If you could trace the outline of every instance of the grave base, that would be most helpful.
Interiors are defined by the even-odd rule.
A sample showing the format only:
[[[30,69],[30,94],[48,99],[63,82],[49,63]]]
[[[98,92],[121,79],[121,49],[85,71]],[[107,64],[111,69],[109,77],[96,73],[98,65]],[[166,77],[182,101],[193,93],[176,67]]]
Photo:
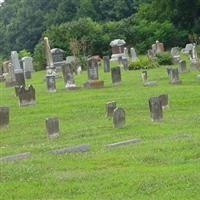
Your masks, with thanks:
[[[88,81],[84,83],[84,88],[100,88],[104,87],[104,81],[98,80],[88,80]]]

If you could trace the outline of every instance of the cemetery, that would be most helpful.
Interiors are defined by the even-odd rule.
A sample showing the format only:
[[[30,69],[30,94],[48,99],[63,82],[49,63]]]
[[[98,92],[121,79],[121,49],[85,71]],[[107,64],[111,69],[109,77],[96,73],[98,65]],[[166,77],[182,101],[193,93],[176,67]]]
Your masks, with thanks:
[[[168,45],[162,37],[155,39],[142,53],[138,47],[119,35],[106,43],[107,53],[79,54],[84,43],[73,38],[70,42],[70,53],[60,45],[56,45],[51,36],[43,34],[40,43],[40,50],[43,62],[33,54],[21,49],[13,48],[2,59],[0,54],[0,162],[1,169],[0,180],[0,199],[18,199],[23,200],[45,199],[49,200],[80,199],[185,199],[199,199],[200,163],[200,47],[199,42],[188,42],[181,46],[177,43],[173,46]]]

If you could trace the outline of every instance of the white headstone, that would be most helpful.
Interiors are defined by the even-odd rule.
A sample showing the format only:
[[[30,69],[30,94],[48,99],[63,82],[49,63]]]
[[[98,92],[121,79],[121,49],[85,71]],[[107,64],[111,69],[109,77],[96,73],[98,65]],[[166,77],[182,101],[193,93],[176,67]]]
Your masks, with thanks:
[[[137,59],[137,55],[135,49],[132,47],[130,50],[131,54],[131,58],[133,62],[134,61]]]

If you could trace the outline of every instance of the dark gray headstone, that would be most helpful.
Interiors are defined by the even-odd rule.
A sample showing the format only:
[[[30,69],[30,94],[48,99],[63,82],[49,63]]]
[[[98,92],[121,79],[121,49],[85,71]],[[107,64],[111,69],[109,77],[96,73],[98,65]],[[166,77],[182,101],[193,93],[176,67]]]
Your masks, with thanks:
[[[113,122],[114,128],[123,128],[125,125],[125,113],[124,109],[120,108],[116,108],[113,113]]]
[[[169,106],[168,99],[168,95],[167,94],[163,94],[159,96],[159,97],[161,104],[162,108],[164,109],[168,107]]]
[[[14,161],[22,160],[26,159],[31,156],[31,153],[29,152],[24,152],[26,153],[22,153],[14,155],[13,155],[2,157],[0,159],[1,162]]]
[[[15,73],[16,82],[18,86],[25,86],[25,82],[24,73],[22,72],[18,72],[20,73]]]
[[[51,92],[56,92],[56,80],[54,75],[50,75],[50,74],[46,76],[47,86],[48,91]]]
[[[128,59],[126,58],[122,58],[122,63],[124,70],[128,70]]]
[[[128,140],[115,143],[113,143],[105,145],[105,147],[111,148],[123,146],[127,145],[132,144],[138,143],[142,141],[143,140],[139,139],[135,138],[137,139],[132,139]]]
[[[18,93],[19,98],[19,102],[20,106],[25,106],[34,105],[36,102],[35,94],[35,90],[33,86],[31,84],[28,88],[27,90],[24,86],[22,86],[20,87]]]
[[[141,75],[143,82],[147,81],[148,79],[148,74],[146,70],[144,71],[142,71]]]
[[[179,75],[178,68],[174,68],[176,69],[172,69],[170,73],[170,83],[173,84],[181,84],[181,81],[179,79]]]
[[[104,72],[110,72],[110,60],[109,56],[105,56],[103,57],[104,65]]]
[[[163,114],[161,102],[159,97],[151,97],[149,100],[149,107],[151,115],[152,121],[161,121],[163,118]]]
[[[46,127],[49,138],[55,138],[59,136],[59,122],[58,118],[47,118],[46,121]]]
[[[90,145],[86,144],[82,144],[82,145],[73,146],[71,147],[67,147],[62,149],[54,150],[50,151],[50,153],[55,154],[59,154],[74,153],[81,153],[86,152],[90,150]]]
[[[96,59],[91,58],[91,59],[88,60],[88,80],[97,80],[99,79],[98,70],[98,63]]]
[[[111,68],[112,83],[115,84],[122,82],[121,81],[121,71],[120,67],[113,67],[115,68]]]
[[[4,127],[9,125],[9,107],[0,107],[0,127]]]
[[[183,73],[187,71],[186,62],[185,60],[181,60],[180,62],[179,60],[179,65],[178,69],[179,73]]]
[[[106,113],[107,117],[113,117],[113,113],[117,106],[116,107],[116,102],[114,101],[110,102],[109,101],[106,105]]]
[[[64,51],[62,49],[56,48],[55,49],[51,49],[51,53],[53,58],[53,62],[56,63],[64,61]]]

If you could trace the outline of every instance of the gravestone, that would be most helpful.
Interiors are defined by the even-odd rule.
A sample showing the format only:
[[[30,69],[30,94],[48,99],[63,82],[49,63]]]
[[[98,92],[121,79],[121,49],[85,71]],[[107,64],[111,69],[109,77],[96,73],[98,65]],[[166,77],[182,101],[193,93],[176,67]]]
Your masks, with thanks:
[[[193,45],[194,44],[191,43],[187,44],[186,44],[185,48],[181,51],[184,53],[189,54],[190,51],[192,51]]]
[[[25,106],[34,105],[36,102],[35,94],[35,90],[33,86],[31,84],[27,89],[23,86],[20,87],[18,92],[19,100],[19,105],[21,106]]]
[[[98,67],[98,63],[96,59],[92,58],[88,59],[88,81],[84,83],[84,87],[87,88],[102,88],[104,85],[104,81],[99,80]]]
[[[4,61],[3,64],[3,73],[9,73],[9,67],[10,61]]]
[[[22,59],[23,65],[24,75],[26,79],[31,79],[31,73],[34,71],[33,66],[33,61],[32,57],[23,57]]]
[[[54,75],[48,74],[50,75],[46,75],[46,79],[47,87],[48,91],[52,93],[56,92],[56,84],[55,75]]]
[[[151,97],[149,100],[149,107],[152,120],[153,121],[161,121],[163,118],[163,114],[161,102],[159,97]]]
[[[176,69],[172,69],[170,73],[170,83],[173,84],[181,84],[182,83],[180,79],[179,81],[179,75],[178,68],[174,68]]]
[[[115,109],[113,113],[113,124],[114,128],[123,128],[125,125],[125,112],[121,107],[120,109],[119,107]]]
[[[116,61],[119,59],[117,58],[124,56],[124,50],[126,42],[124,40],[120,39],[116,39],[112,41],[111,41],[110,45],[112,48],[112,52],[111,61],[114,61],[112,60]]]
[[[173,68],[172,67],[168,67],[166,68],[168,77],[170,77],[171,72]]]
[[[113,117],[113,113],[117,106],[115,101],[110,102],[106,103],[106,113],[107,117]]]
[[[179,65],[178,69],[179,73],[182,73],[187,72],[186,61],[185,60],[181,60],[180,62],[179,60]]]
[[[55,49],[51,49],[51,52],[53,60],[54,65],[57,69],[61,69],[64,64],[65,66],[66,62],[64,58],[65,56],[64,57],[65,53],[64,50],[57,48],[53,48]]]
[[[145,70],[146,71],[142,71],[141,75],[143,82],[146,82],[148,79],[148,72]]]
[[[155,44],[152,45],[152,50],[154,55],[157,53],[164,52],[164,47],[163,43],[161,43],[157,40]]]
[[[9,107],[2,107],[1,105],[0,110],[0,127],[4,127],[8,126],[9,122]]]
[[[57,138],[59,135],[59,122],[58,118],[54,118],[56,117],[52,118],[47,118],[46,121],[46,125],[47,133],[49,138]]]
[[[169,107],[168,99],[168,95],[167,94],[163,94],[159,96],[159,97],[161,104],[162,108],[164,109]]]
[[[133,47],[130,49],[131,57],[132,62],[133,61],[137,60],[137,55],[135,49]]]
[[[178,47],[173,47],[171,50],[171,55],[173,59],[174,63],[175,63],[179,62],[180,58],[180,51]]]
[[[104,72],[110,72],[110,60],[109,56],[105,56],[103,57],[104,65]]]
[[[25,86],[25,81],[23,69],[21,68],[18,56],[18,53],[16,51],[12,51],[11,54],[11,60],[12,66],[14,70],[15,78],[17,85],[20,86],[22,85]]]
[[[5,79],[5,86],[8,87],[12,87],[17,85],[15,76],[14,69],[11,63],[9,61],[8,68],[9,71],[5,77],[6,81]]]
[[[64,77],[65,88],[70,89],[76,89],[78,88],[75,83],[73,75],[73,71],[71,63],[66,63],[66,64],[62,66],[63,77]]]
[[[156,81],[146,81],[142,84],[146,87],[158,86],[158,82]]]
[[[129,57],[129,53],[127,48],[125,46],[124,51],[124,57],[128,59]]]
[[[129,70],[128,69],[128,59],[124,57],[122,59],[122,64],[125,71]]]
[[[137,139],[132,139],[124,141],[113,143],[105,145],[105,147],[112,148],[116,147],[125,146],[130,144],[134,144],[138,143],[142,141],[143,140],[139,139],[135,138]]]
[[[11,155],[3,157],[0,158],[0,162],[2,162],[15,161],[22,160],[26,159],[31,156],[31,152],[26,152],[24,153],[20,153],[15,155]]]
[[[152,49],[149,49],[147,52],[148,57],[151,59],[155,57],[155,55]]]
[[[117,67],[111,68],[112,83],[115,84],[119,84],[121,81],[121,70],[119,66]]]

